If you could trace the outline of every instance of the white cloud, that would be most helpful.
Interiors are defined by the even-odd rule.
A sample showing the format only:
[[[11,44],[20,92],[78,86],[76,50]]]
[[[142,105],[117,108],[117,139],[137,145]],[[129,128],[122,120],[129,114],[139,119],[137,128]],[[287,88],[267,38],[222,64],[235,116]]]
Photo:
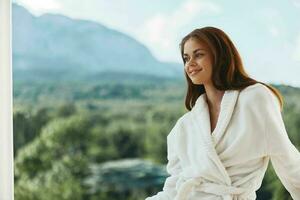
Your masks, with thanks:
[[[177,56],[176,52],[178,52],[178,33],[180,33],[183,27],[190,24],[194,20],[200,17],[213,15],[217,15],[221,12],[221,8],[217,4],[203,0],[188,0],[183,3],[178,9],[170,13],[156,14],[158,15],[153,16],[144,23],[143,26],[138,29],[135,34],[139,40],[143,41],[149,48],[154,50],[151,52],[169,52],[169,54],[158,54],[155,56],[162,60],[168,60],[168,61],[176,59],[176,61],[180,61],[174,57]]]
[[[259,12],[261,12],[259,16],[265,25],[266,28],[269,34],[274,37],[280,37],[284,35],[285,35],[285,24],[282,15],[278,9],[273,8],[269,7],[270,8],[264,8],[264,9]]]
[[[292,3],[295,7],[300,8],[300,0],[292,0]]]
[[[281,35],[281,32],[279,28],[273,25],[272,24],[269,28],[269,32],[273,37],[277,37]]]
[[[295,46],[296,44],[295,49],[292,56],[295,61],[300,61],[300,35],[299,33],[297,40],[296,38]]]
[[[61,9],[62,7],[62,5],[58,2],[60,1],[54,0],[18,0],[15,2],[25,7],[30,10],[33,14],[38,15],[51,11],[56,11]]]

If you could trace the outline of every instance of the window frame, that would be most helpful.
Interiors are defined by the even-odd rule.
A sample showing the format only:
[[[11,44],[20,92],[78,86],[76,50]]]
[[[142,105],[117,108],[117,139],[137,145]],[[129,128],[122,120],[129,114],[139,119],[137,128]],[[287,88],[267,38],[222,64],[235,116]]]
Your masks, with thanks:
[[[6,200],[14,200],[14,184],[13,161],[13,109],[12,66],[12,62],[11,21],[11,0],[0,0],[0,66],[0,178],[0,193],[1,199]]]

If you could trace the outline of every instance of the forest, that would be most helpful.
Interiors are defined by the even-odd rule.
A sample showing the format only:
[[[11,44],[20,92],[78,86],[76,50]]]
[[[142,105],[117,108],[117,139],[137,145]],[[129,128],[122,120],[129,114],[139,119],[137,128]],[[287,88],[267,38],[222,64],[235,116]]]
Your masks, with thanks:
[[[14,141],[14,176],[15,186],[14,191],[16,200],[51,200],[55,199],[68,200],[120,200],[140,200],[161,190],[165,179],[168,175],[165,170],[167,150],[166,143],[166,137],[178,118],[187,111],[184,106],[186,83],[182,80],[155,77],[123,78],[113,76],[107,79],[62,82],[64,81],[14,81],[13,119]],[[291,140],[296,147],[300,150],[300,88],[283,85],[274,85],[284,96],[284,105],[283,116],[287,131]],[[279,180],[270,163],[261,187],[257,193],[257,200],[284,200],[292,199]]]

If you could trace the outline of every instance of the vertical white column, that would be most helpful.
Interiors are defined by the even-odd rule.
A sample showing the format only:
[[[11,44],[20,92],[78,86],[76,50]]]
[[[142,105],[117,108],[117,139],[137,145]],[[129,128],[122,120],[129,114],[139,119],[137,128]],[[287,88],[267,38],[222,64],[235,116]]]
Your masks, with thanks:
[[[14,200],[13,185],[13,138],[12,103],[12,69],[11,65],[12,61],[11,44],[11,0],[0,0],[0,200]]]

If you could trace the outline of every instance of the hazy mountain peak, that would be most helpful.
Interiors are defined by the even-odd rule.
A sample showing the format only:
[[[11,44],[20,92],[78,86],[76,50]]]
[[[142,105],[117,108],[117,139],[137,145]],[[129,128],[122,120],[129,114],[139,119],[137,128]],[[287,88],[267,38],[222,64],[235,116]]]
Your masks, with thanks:
[[[33,17],[25,8],[13,3],[13,69],[16,74],[20,73],[29,72],[34,75],[38,70],[40,75],[52,73],[64,73],[68,72],[76,77],[86,73],[92,73],[106,71],[116,72],[137,73],[169,77],[181,75],[178,72],[179,67],[174,67],[174,64],[159,62],[144,45],[133,38],[125,34],[106,27],[98,23],[91,21],[71,18],[66,16],[55,14],[45,14],[38,17]]]

